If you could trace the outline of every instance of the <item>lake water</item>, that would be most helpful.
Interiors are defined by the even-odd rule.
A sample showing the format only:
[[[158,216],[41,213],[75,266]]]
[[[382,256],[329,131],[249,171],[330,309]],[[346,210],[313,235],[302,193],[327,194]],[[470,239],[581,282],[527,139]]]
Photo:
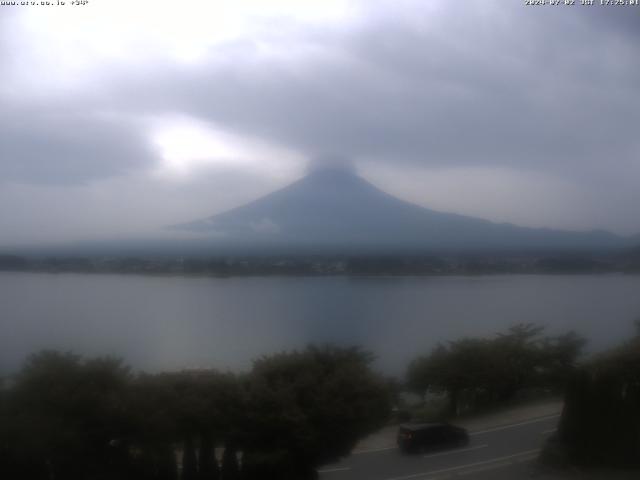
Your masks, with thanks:
[[[387,374],[402,374],[411,358],[429,351],[437,342],[455,339],[465,335],[490,335],[518,322],[533,322],[546,325],[550,334],[574,329],[589,339],[590,350],[601,350],[629,337],[634,330],[633,320],[640,317],[640,276],[623,275],[565,276],[518,276],[362,278],[336,277],[304,278],[287,277],[225,278],[160,277],[125,275],[0,273],[0,372],[16,370],[26,355],[43,347],[70,350],[86,355],[118,355],[137,368],[150,370],[203,367],[238,370],[250,368],[251,360],[261,355],[323,342],[361,346],[377,354],[376,367]]]

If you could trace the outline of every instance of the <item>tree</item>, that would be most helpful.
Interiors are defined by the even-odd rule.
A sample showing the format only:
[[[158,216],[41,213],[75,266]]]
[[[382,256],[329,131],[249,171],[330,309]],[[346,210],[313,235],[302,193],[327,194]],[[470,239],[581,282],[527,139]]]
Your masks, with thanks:
[[[494,373],[493,378],[494,382],[491,386],[497,401],[507,401],[513,398],[517,392],[526,386],[531,386],[539,368],[543,362],[543,354],[541,350],[542,339],[540,335],[543,331],[544,327],[528,324],[518,324],[509,328],[506,333],[498,335],[491,345],[491,352],[493,359],[491,367]]]
[[[640,466],[640,332],[635,338],[601,355],[574,372],[565,399],[565,406],[560,422],[557,436],[546,449],[547,457],[559,446],[570,462],[591,465],[618,466]]]
[[[175,455],[175,448],[179,438],[178,421],[176,417],[176,405],[178,401],[171,387],[167,377],[163,374],[153,375],[141,374],[132,383],[128,397],[129,409],[132,425],[129,440],[135,453],[134,458],[135,470],[140,478],[147,479],[177,480],[178,474]]]
[[[16,478],[79,479],[99,473],[104,476],[110,475],[123,477],[123,469],[127,468],[116,451],[116,441],[126,433],[127,423],[123,398],[130,378],[128,369],[118,360],[108,358],[83,361],[77,356],[67,353],[45,351],[30,357],[17,376],[8,400],[8,411],[14,426],[9,433],[13,451],[14,467],[22,473]]]
[[[471,391],[477,392],[486,386],[489,377],[492,373],[490,362],[489,345],[487,341],[482,339],[464,339],[449,343],[448,347],[440,344],[428,356],[418,358],[410,364],[408,372],[408,383],[417,391],[424,395],[427,390],[446,392],[449,398],[449,415],[457,415],[461,409],[461,394]]]
[[[215,457],[214,446],[212,435],[209,431],[202,434],[198,456],[198,480],[218,480],[220,475],[219,468]]]
[[[235,443],[229,440],[225,445],[222,462],[221,475],[222,480],[237,480],[239,477],[239,468],[237,456],[237,449]]]
[[[410,365],[407,372],[407,383],[415,391],[423,395],[427,390],[446,392],[449,398],[449,414],[455,416],[465,409],[473,409],[479,406],[508,402],[523,388],[541,386],[562,388],[585,343],[583,339],[572,332],[556,337],[542,337],[543,328],[530,324],[518,324],[491,339],[467,338],[436,346],[429,355],[417,358]]]
[[[249,375],[239,377],[210,370],[198,370],[133,376],[120,361],[108,358],[84,359],[73,354],[47,351],[30,357],[9,388],[0,390],[0,467],[6,476],[28,480],[113,480],[207,480],[240,478],[315,478],[318,465],[348,454],[359,438],[380,426],[389,412],[389,393],[386,380],[370,371],[371,355],[356,348],[310,347],[301,352],[284,353],[258,359]],[[215,445],[225,446],[222,468],[218,468],[214,453]],[[178,475],[176,453],[183,451],[182,474]],[[237,455],[240,451],[244,453],[240,465]]]
[[[575,332],[572,331],[555,337],[545,337],[542,342],[541,351],[541,359],[540,363],[537,367],[538,381],[539,384],[553,389],[558,392],[562,393],[576,369],[578,359],[580,359],[583,351],[586,344],[586,340]]]
[[[136,429],[135,440],[137,446],[152,454],[147,459],[162,458],[166,455],[174,455],[174,450],[182,450],[183,467],[182,471],[184,480],[196,479],[216,480],[219,471],[214,455],[215,442],[222,443],[228,438],[234,436],[233,430],[239,422],[240,413],[244,410],[240,385],[234,375],[221,373],[214,370],[190,370],[184,371],[140,376],[134,384]]]
[[[301,352],[284,353],[262,358],[255,363],[247,384],[249,399],[243,440],[248,472],[254,472],[262,478],[297,478],[301,480],[315,477],[317,466],[349,454],[358,439],[381,425],[389,413],[389,398],[384,380],[370,370],[371,355],[356,348],[309,347]]]

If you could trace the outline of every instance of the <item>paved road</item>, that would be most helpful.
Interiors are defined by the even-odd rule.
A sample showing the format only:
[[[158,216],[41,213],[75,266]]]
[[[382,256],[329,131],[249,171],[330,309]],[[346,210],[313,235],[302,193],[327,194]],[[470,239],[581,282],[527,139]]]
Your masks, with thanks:
[[[471,443],[463,448],[428,454],[406,455],[399,452],[397,448],[391,448],[363,451],[350,456],[339,463],[326,466],[319,470],[321,480],[432,480],[459,477],[471,479],[504,479],[515,480],[528,477],[532,461],[538,456],[539,450],[547,437],[555,430],[559,416],[554,415],[515,424],[471,433]]]

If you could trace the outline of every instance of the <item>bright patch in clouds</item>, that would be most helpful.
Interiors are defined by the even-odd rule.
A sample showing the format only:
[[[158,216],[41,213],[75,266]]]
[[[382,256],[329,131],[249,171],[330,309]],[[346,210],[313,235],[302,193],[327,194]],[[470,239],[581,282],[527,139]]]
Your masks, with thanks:
[[[185,179],[205,168],[232,169],[249,169],[254,172],[263,170],[265,175],[280,176],[290,176],[303,171],[304,157],[295,153],[256,141],[252,141],[244,137],[240,137],[215,129],[208,124],[187,117],[173,117],[155,121],[152,128],[151,141],[158,150],[161,158],[161,164],[156,172],[159,176],[171,179]]]

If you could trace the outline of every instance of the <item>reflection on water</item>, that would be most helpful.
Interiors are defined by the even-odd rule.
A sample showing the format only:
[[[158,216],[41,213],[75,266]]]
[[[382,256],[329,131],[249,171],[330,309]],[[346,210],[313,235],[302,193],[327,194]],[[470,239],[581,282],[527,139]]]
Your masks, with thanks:
[[[331,277],[327,278],[232,278],[228,279],[107,275],[0,273],[0,371],[14,370],[28,353],[43,348],[69,349],[86,354],[111,354],[123,357],[135,367],[150,370],[213,366],[223,369],[244,369],[259,355],[321,342],[361,345],[378,355],[377,366],[386,373],[401,374],[410,359],[432,347],[437,342],[469,335],[492,334],[520,321],[545,324],[551,333],[574,329],[588,338],[592,349],[607,348],[633,332],[632,320],[640,316],[640,276],[609,275],[593,276],[517,276],[366,278]]]

